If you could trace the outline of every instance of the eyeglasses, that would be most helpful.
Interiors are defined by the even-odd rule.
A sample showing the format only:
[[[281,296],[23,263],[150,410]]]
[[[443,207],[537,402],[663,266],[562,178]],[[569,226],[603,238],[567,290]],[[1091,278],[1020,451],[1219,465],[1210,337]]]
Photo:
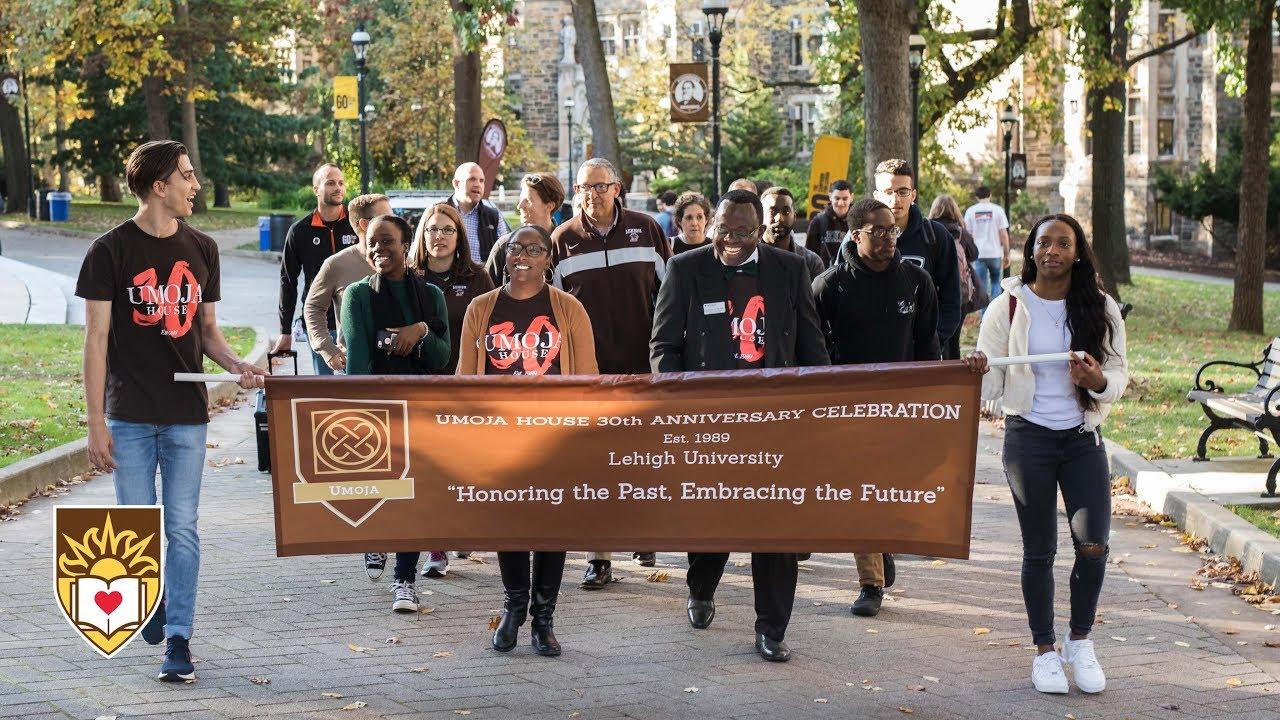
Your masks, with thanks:
[[[440,235],[446,237],[455,235],[458,230],[454,227],[441,227],[429,226],[424,229],[426,234]]]
[[[895,240],[903,233],[896,225],[889,228],[858,228],[856,231],[865,235],[877,241],[883,242],[891,239]]]
[[[717,226],[714,230],[715,236],[722,239],[727,237],[739,242],[745,242],[753,238],[756,233],[756,229],[748,230],[732,230],[723,226]]]
[[[542,244],[532,245],[523,245],[515,241],[507,242],[505,247],[508,257],[517,257],[523,255],[532,258],[541,257],[549,251]]]
[[[876,193],[886,196],[891,196],[895,195],[901,198],[907,198],[916,191],[914,188],[897,188],[896,190],[878,191]]]
[[[582,192],[593,191],[598,194],[602,194],[608,191],[611,187],[618,183],[612,182],[608,182],[606,183],[582,184],[575,184],[573,189],[577,192]]]

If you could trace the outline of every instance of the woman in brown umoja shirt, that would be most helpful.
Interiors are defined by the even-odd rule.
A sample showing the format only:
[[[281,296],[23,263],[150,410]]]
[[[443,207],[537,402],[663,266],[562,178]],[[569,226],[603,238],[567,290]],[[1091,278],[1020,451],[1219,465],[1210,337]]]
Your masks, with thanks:
[[[457,371],[458,375],[598,375],[592,328],[583,306],[572,296],[548,285],[545,278],[551,261],[551,239],[544,228],[525,225],[512,233],[506,247],[507,284],[476,298],[467,309],[461,337],[461,353]],[[551,627],[566,556],[565,552],[532,552],[532,567],[529,552],[498,552],[499,563],[504,589],[504,613],[492,637],[492,647],[502,653],[516,647],[518,630],[528,615],[532,615],[532,645],[539,655],[556,656],[562,652]]]

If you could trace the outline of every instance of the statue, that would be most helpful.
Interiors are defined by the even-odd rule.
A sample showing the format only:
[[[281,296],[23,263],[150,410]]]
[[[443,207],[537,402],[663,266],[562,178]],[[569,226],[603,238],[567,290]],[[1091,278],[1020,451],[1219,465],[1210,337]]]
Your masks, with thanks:
[[[566,16],[562,18],[561,38],[563,49],[562,63],[571,64],[576,63],[575,55],[576,31],[571,17]]]

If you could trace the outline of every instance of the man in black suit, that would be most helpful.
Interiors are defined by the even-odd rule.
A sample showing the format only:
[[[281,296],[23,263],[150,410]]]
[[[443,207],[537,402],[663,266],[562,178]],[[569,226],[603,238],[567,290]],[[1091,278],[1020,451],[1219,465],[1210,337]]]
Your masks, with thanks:
[[[721,200],[711,225],[712,243],[672,258],[658,296],[651,342],[651,365],[654,372],[748,369],[829,365],[829,357],[821,331],[804,261],[796,255],[759,242],[765,229],[760,198],[754,193],[732,189]],[[797,576],[796,553],[752,553],[752,566],[756,614],[756,651],[768,661],[786,661],[791,655],[784,638],[793,606]],[[694,628],[708,628],[715,615],[714,593],[729,557],[728,553],[690,553],[688,617]]]

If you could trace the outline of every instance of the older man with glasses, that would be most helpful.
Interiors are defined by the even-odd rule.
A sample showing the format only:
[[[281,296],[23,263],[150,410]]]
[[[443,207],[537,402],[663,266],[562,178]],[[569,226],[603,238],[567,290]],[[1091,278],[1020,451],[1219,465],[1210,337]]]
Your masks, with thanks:
[[[582,303],[591,321],[599,370],[603,374],[649,373],[649,342],[655,302],[671,252],[669,242],[657,222],[647,214],[626,209],[620,201],[621,184],[618,170],[606,159],[592,158],[579,166],[574,189],[580,199],[580,212],[553,232],[554,285],[572,294]],[[582,582],[583,589],[599,590],[612,581],[610,552],[588,553],[589,566]],[[655,564],[654,554],[637,552],[634,556],[644,567]]]

